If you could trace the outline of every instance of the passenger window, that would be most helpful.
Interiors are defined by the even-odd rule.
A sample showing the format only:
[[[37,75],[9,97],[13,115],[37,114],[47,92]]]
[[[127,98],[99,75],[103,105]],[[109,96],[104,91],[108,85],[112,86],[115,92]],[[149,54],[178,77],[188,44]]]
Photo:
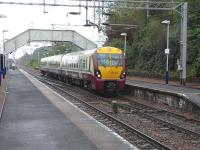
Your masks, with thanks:
[[[83,64],[83,69],[85,69],[86,63],[85,59],[84,58],[83,62],[82,66]]]
[[[87,67],[87,60],[85,58],[85,70]]]

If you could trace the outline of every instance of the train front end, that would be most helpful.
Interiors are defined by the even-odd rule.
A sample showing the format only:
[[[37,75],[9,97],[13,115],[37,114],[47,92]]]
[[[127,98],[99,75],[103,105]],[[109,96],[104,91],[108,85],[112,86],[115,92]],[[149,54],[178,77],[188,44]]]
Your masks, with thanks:
[[[124,90],[125,84],[126,75],[125,70],[125,64],[124,55],[123,51],[117,48],[111,47],[103,47],[96,50],[96,64],[94,72],[96,79],[96,90],[98,91],[102,91],[110,93],[116,93],[120,91]]]

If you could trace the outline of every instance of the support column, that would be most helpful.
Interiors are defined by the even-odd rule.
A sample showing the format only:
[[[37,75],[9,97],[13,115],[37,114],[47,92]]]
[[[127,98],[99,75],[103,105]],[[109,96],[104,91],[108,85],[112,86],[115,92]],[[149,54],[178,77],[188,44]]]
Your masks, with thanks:
[[[148,20],[150,16],[149,13],[149,0],[146,0],[146,12],[147,10],[146,15],[147,20]]]
[[[180,7],[182,7],[181,12],[181,43],[180,41],[181,45],[180,44],[181,52],[181,66],[182,68],[180,78],[181,78],[180,81],[181,84],[184,85],[186,84],[186,78],[187,72],[186,74],[187,62],[187,19],[188,3],[186,2]]]
[[[6,59],[4,47],[4,36],[3,39],[3,58],[2,56],[3,60],[3,68],[2,69],[4,70],[1,70],[3,75],[3,80],[5,78],[6,72]]]
[[[1,70],[3,74],[3,78],[5,78],[6,72],[6,63],[5,65],[6,62],[5,53],[5,49],[4,45],[5,47],[4,42],[4,33],[8,31],[4,30],[2,32],[3,37],[2,42],[3,40],[3,70]]]

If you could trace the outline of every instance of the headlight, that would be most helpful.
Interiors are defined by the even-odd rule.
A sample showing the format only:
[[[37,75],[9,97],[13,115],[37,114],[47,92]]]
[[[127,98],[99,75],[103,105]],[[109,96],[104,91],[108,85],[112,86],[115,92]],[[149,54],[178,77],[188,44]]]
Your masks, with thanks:
[[[100,79],[101,77],[101,72],[99,70],[95,72],[96,77]]]
[[[126,77],[126,72],[123,71],[121,74],[120,78],[123,79],[127,78]]]

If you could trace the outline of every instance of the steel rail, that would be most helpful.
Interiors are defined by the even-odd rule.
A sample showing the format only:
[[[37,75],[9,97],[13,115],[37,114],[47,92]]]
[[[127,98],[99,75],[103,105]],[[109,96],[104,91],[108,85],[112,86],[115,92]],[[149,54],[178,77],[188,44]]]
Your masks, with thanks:
[[[144,112],[144,113],[138,111],[137,113],[141,115],[142,115],[147,118],[152,119],[162,124],[166,124],[169,128],[174,128],[179,131],[191,134],[192,135],[196,135],[194,136],[200,137],[200,134],[186,128],[182,127],[179,126],[171,123],[162,119],[160,119]],[[59,88],[59,90],[60,90],[67,94],[65,90],[62,89],[63,87],[64,86],[60,87],[59,83],[51,83],[47,82],[45,80],[41,79],[39,80],[44,81],[45,81],[45,84],[46,83],[54,87]],[[129,108],[133,108],[133,106],[128,105],[124,104],[119,104],[119,107],[123,109],[125,108],[123,107]],[[92,106],[90,107],[95,107],[93,106],[88,103],[83,101],[76,97],[72,95],[69,95],[75,97],[78,101],[82,101],[83,103],[87,103],[85,104]],[[135,102],[134,102],[143,107],[147,107],[151,109],[152,109],[151,107],[149,107],[145,105]],[[172,113],[169,114],[172,114],[174,116],[183,117]],[[122,98],[125,99],[129,101],[131,100],[125,97]],[[153,108],[154,109],[161,111],[163,111],[165,110],[160,110],[155,108]],[[135,109],[139,110],[139,108],[134,107]],[[169,113],[170,112],[166,112],[166,110],[165,113]],[[111,116],[108,114],[111,118],[113,116]],[[107,100],[103,100],[101,101],[105,101]],[[98,110],[100,109],[95,108]],[[141,131],[136,130],[139,132]],[[101,109],[100,111],[102,112]]]
[[[92,110],[96,112],[101,115],[103,115],[104,118],[107,118],[113,122],[117,125],[119,125],[127,130],[133,134],[135,134],[145,141],[150,143],[152,145],[162,150],[171,150],[170,148],[162,144],[158,141],[152,138],[136,129],[127,124],[126,124],[119,120],[106,113],[99,109],[86,102],[82,100],[76,96],[70,93],[63,89],[63,85],[61,88],[60,85],[57,83],[55,84],[46,80],[45,78],[42,78],[39,76],[29,72],[29,74],[30,74],[36,78],[40,81],[49,85],[60,91],[61,91],[69,96],[73,98],[77,101],[80,102],[88,107]]]
[[[169,148],[166,146],[165,146],[159,142],[148,136],[149,135],[144,134],[138,130],[132,127],[127,124],[126,124],[119,120],[104,112],[95,107],[88,103],[84,101],[83,101],[79,98],[71,94],[66,92],[66,91],[61,88],[58,87],[54,85],[50,85],[55,87],[58,88],[63,92],[74,98],[80,102],[84,103],[86,105],[92,109],[103,115],[112,120],[118,124],[121,124],[121,126],[125,126],[128,130],[139,135],[139,136],[145,140],[146,140],[153,145],[158,148],[167,149],[171,150],[169,149],[171,148]]]
[[[66,94],[78,101],[84,104],[91,109],[97,112],[107,118],[111,120],[122,127],[123,127],[132,133],[137,134],[139,137],[148,142],[154,146],[160,149],[167,150],[171,150],[170,148],[162,144],[158,141],[152,138],[136,129],[127,124],[126,124],[119,120],[104,112],[88,103],[82,100],[76,96],[68,92],[67,92],[62,88],[55,84],[54,84],[47,82],[44,80],[40,78],[39,80],[57,89],[59,89],[59,91],[61,91]]]
[[[179,131],[191,134],[195,136],[200,137],[200,133],[196,133],[196,132],[191,130],[177,125],[169,122],[170,121],[166,121],[162,119],[160,119],[156,117],[145,112],[139,112],[139,111],[136,113],[143,115],[148,118],[153,119],[159,122],[160,123],[165,124],[169,127],[177,129]],[[160,112],[169,113],[173,116],[176,117],[174,116],[182,117],[182,118],[184,117],[170,112],[167,112],[167,111],[155,108],[152,109],[158,110]],[[131,108],[138,109],[138,110],[140,109],[129,105],[124,104],[122,105],[119,104],[119,106],[123,108],[123,107],[127,107],[131,109]],[[153,108],[151,107],[148,107],[148,106],[135,102],[133,102],[143,107],[146,107],[151,109]],[[131,100],[125,97],[122,98],[130,101]]]

